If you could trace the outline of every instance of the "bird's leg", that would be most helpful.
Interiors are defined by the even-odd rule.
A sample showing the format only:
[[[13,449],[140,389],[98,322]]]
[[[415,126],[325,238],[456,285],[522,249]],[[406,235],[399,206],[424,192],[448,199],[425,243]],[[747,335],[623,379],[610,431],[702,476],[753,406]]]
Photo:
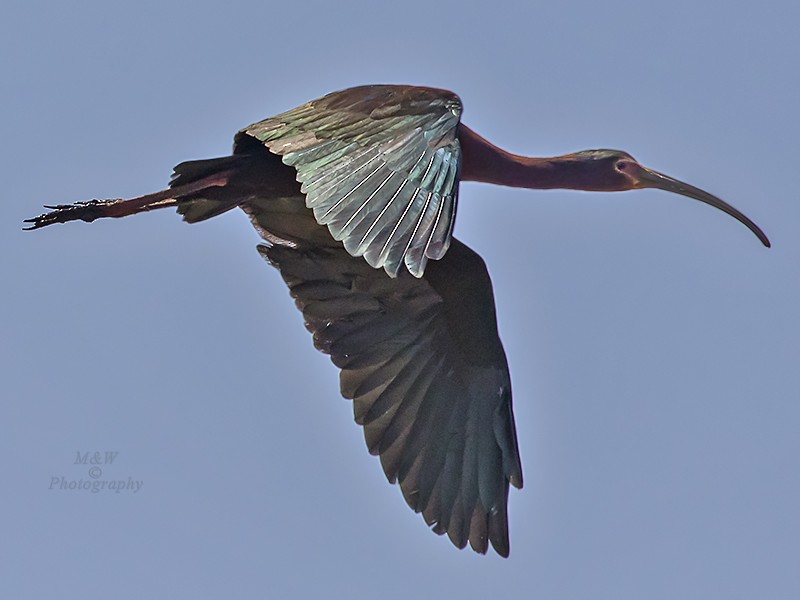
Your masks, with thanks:
[[[44,205],[52,211],[24,221],[33,225],[23,229],[28,230],[36,229],[56,223],[63,223],[75,220],[82,220],[86,222],[91,222],[98,218],[107,217],[120,217],[144,211],[175,205],[176,201],[172,198],[154,202],[140,203],[140,197],[128,200],[120,199],[93,200],[62,205]]]
[[[94,200],[63,205],[47,206],[51,211],[24,221],[33,224],[25,230],[38,229],[52,224],[80,220],[91,222],[98,218],[109,217],[117,218],[156,209],[176,206],[179,200],[189,195],[211,187],[223,186],[227,184],[231,172],[222,172],[190,183],[131,199],[120,199]]]

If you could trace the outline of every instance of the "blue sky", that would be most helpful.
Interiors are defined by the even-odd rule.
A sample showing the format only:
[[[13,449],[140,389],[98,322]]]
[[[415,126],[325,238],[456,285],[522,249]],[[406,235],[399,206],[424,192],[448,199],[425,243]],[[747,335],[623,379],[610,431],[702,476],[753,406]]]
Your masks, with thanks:
[[[0,29],[3,100],[0,141],[6,198],[0,216],[3,280],[0,433],[3,521],[0,527],[0,596],[12,598],[408,597],[659,598],[800,598],[800,315],[800,204],[796,187],[800,94],[797,3],[696,2],[496,2],[474,5],[410,0],[400,3],[138,2],[18,2],[6,7]],[[496,144],[521,154],[554,155],[587,148],[622,148],[647,165],[715,193],[753,218],[774,242],[767,251],[743,225],[703,204],[655,191],[608,194],[503,189],[472,183],[462,185],[456,235],[484,256],[494,281],[500,330],[509,359],[526,487],[510,493],[511,558],[461,552],[428,531],[367,453],[348,402],[338,396],[337,370],[314,347],[281,279],[254,251],[259,238],[241,213],[189,227],[167,210],[126,219],[21,232],[21,222],[47,204],[94,198],[134,196],[163,188],[175,163],[226,154],[237,129],[335,89],[377,82],[429,85],[455,90],[465,104],[464,122]],[[50,488],[53,477],[85,478],[91,465],[74,464],[77,452],[118,452],[112,464],[96,465],[108,480],[143,481],[140,491],[90,493]]]

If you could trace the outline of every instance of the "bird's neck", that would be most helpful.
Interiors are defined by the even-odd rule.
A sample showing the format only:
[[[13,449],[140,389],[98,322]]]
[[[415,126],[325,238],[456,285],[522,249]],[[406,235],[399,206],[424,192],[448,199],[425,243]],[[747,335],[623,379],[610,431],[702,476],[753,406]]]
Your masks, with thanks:
[[[585,163],[575,159],[569,155],[556,157],[542,158],[519,156],[498,148],[461,123],[459,127],[459,139],[462,150],[462,159],[461,180],[466,181],[476,181],[513,187],[533,189],[563,189],[600,190],[593,174],[587,170]]]

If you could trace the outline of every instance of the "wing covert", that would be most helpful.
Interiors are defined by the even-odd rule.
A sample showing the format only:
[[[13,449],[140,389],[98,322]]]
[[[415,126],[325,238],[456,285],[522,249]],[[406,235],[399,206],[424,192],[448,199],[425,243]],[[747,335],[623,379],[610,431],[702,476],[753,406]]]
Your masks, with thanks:
[[[461,156],[460,146],[456,134],[462,108],[458,95],[442,90],[406,86],[374,85],[353,88],[333,93],[276,116],[251,125],[239,132],[260,141],[297,171],[297,179],[317,222],[327,226],[333,238],[341,242],[351,255],[364,257],[371,267],[382,268],[394,278],[404,266],[416,277],[422,277],[428,259],[440,259],[449,247],[456,210]]]

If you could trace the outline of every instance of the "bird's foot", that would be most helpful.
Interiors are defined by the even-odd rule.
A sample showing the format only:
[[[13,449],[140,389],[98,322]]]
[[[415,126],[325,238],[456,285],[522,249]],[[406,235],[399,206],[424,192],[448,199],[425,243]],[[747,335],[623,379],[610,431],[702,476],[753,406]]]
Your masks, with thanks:
[[[53,206],[45,205],[45,208],[52,209],[51,211],[30,219],[26,219],[24,223],[32,223],[32,225],[23,229],[30,230],[41,228],[56,223],[63,223],[75,220],[82,220],[86,222],[91,222],[100,217],[107,216],[107,212],[102,209],[112,204],[119,203],[121,200],[96,200],[77,202],[72,204],[56,205]]]

